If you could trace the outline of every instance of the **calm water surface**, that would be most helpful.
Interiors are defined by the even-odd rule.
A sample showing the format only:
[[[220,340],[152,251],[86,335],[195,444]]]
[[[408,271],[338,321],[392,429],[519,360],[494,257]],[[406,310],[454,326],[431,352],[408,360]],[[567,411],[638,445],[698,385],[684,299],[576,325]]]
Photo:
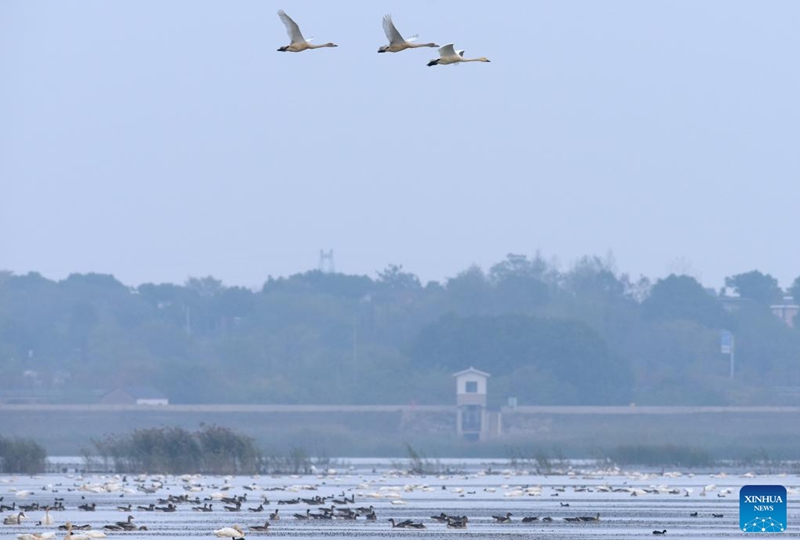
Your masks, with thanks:
[[[231,476],[84,475],[0,476],[0,505],[51,505],[60,497],[66,510],[51,512],[54,525],[36,525],[44,516],[43,510],[26,512],[28,519],[21,525],[0,525],[0,538],[14,538],[21,533],[56,531],[58,539],[66,535],[56,527],[69,521],[76,525],[88,524],[97,530],[133,515],[132,522],[147,529],[139,531],[105,531],[109,538],[129,539],[167,537],[178,539],[214,538],[214,530],[239,524],[248,537],[341,538],[510,538],[572,539],[593,538],[653,538],[653,530],[667,530],[666,536],[686,538],[739,537],[745,534],[738,529],[738,489],[747,484],[781,484],[789,490],[788,528],[784,536],[800,537],[800,513],[795,508],[800,480],[797,475],[646,473],[612,470],[579,470],[570,474],[542,476],[520,472],[488,470],[479,466],[464,468],[464,473],[444,475],[410,476],[387,469],[351,465],[325,474],[301,476]],[[297,520],[293,514],[319,513],[322,506],[305,504],[278,504],[295,498],[326,497],[325,507],[350,508],[373,506],[378,520]],[[183,495],[213,505],[212,513],[191,510],[197,503],[178,504],[175,512],[142,511],[136,509],[170,497]],[[469,516],[468,529],[450,529],[430,518],[441,513]],[[393,529],[388,519],[422,521],[425,530]],[[239,512],[224,511],[222,497],[247,496]],[[251,532],[248,527],[263,524],[277,508],[281,519],[272,521],[268,533]],[[599,515],[599,522],[568,522],[564,518]],[[511,522],[499,524],[492,516],[512,512]],[[82,511],[78,505],[95,503],[96,511]],[[525,516],[539,516],[539,522],[522,523]],[[331,502],[353,497],[355,503]],[[131,504],[132,512],[117,509]],[[263,512],[250,511],[262,504]]]

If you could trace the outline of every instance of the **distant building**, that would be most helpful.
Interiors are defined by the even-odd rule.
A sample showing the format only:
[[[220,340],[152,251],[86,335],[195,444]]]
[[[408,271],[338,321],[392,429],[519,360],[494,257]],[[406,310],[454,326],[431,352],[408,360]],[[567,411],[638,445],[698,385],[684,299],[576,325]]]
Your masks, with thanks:
[[[127,386],[125,387],[119,387],[112,390],[101,396],[100,403],[107,404],[122,404],[145,405],[169,405],[168,397],[151,386]]]
[[[456,379],[457,424],[456,428],[458,435],[470,440],[483,440],[493,435],[499,434],[500,426],[499,413],[489,414],[486,409],[487,397],[487,382],[490,374],[471,367],[467,369],[453,374]]]
[[[784,296],[782,303],[769,306],[772,312],[772,313],[784,322],[789,327],[794,328],[795,324],[795,318],[800,311],[800,307],[794,302],[794,298],[791,296]]]
[[[721,303],[723,308],[728,312],[732,312],[736,311],[741,307],[742,299],[734,289],[730,287],[723,287],[720,291],[718,298]]]

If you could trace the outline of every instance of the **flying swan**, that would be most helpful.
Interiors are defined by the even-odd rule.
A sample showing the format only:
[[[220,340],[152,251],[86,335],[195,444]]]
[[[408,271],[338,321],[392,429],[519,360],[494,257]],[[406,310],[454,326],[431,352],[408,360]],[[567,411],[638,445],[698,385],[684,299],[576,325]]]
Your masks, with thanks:
[[[392,22],[391,15],[386,14],[383,19],[383,28],[389,42],[389,45],[382,46],[378,49],[378,53],[393,52],[399,52],[410,48],[431,47],[438,47],[437,43],[428,43],[422,44],[414,43],[416,35],[406,39],[401,35]]]
[[[279,48],[278,52],[301,52],[306,50],[327,47],[338,47],[333,43],[327,43],[318,45],[314,45],[304,38],[296,22],[287,15],[283,10],[279,10],[278,15],[286,27],[289,36],[291,41],[289,45]]]
[[[463,62],[491,62],[488,58],[484,57],[474,58],[464,58],[463,55],[465,51],[464,50],[454,51],[454,45],[451,43],[439,48],[439,52],[440,58],[429,61],[427,66],[456,64]]]

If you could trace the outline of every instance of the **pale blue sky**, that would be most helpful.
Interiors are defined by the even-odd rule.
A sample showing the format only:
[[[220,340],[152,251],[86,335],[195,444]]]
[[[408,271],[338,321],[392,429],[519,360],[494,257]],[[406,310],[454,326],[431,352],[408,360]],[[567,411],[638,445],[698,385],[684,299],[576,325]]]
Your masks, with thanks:
[[[338,271],[373,275],[389,263],[399,263],[425,280],[442,280],[475,263],[487,268],[510,252],[556,257],[566,268],[580,256],[614,254],[620,271],[657,278],[679,265],[715,288],[729,275],[757,268],[776,276],[785,287],[800,274],[797,203],[800,198],[800,2],[736,0],[458,2],[418,0],[364,2],[144,0],[66,1],[0,0],[0,268],[60,279],[73,272],[111,272],[125,283],[182,282],[189,276],[214,275],[229,285],[259,286],[269,276],[286,275],[316,267],[320,248],[333,248]],[[427,67],[435,48],[377,55],[384,41],[382,14],[391,13],[401,33],[466,49],[466,56],[488,56],[493,63]],[[340,47],[293,54],[275,51],[289,40],[275,11],[283,7],[316,42],[335,41]]]

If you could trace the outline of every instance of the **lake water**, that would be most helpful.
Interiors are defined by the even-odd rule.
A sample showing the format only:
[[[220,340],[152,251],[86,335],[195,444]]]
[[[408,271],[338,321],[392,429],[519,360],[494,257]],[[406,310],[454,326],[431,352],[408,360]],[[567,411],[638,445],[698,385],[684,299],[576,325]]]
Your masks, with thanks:
[[[668,537],[695,538],[742,537],[738,521],[738,490],[747,484],[778,484],[787,487],[789,515],[786,536],[798,536],[800,514],[795,509],[800,478],[796,475],[652,473],[612,470],[576,470],[569,474],[541,476],[473,463],[460,468],[459,474],[411,476],[372,464],[347,462],[347,467],[325,474],[298,476],[223,476],[85,475],[0,476],[0,504],[53,504],[56,498],[63,498],[64,510],[49,513],[55,519],[52,526],[37,526],[45,512],[32,510],[22,525],[0,525],[3,538],[15,538],[18,533],[57,531],[56,527],[69,521],[76,525],[90,524],[95,530],[133,516],[133,523],[148,529],[140,531],[107,531],[108,538],[214,538],[213,530],[239,524],[249,538],[275,536],[301,539],[338,538],[437,537],[571,539],[594,538],[615,539],[653,537],[653,530],[667,530]],[[319,513],[321,506],[305,504],[277,504],[292,499],[326,497],[325,507],[335,504],[338,509],[373,506],[378,520],[297,520],[292,514]],[[136,510],[170,496],[187,495],[213,505],[213,512],[194,512],[190,503],[178,504],[175,513]],[[441,513],[469,516],[467,529],[450,529],[430,518]],[[239,512],[224,511],[221,497],[247,496]],[[389,519],[421,521],[427,527],[421,530],[392,528]],[[249,526],[262,525],[277,508],[281,519],[272,522],[268,533],[249,532]],[[599,515],[599,522],[568,522],[564,518]],[[511,522],[499,524],[492,516],[512,512]],[[96,511],[78,510],[78,505],[95,503]],[[339,499],[354,497],[355,503],[333,503],[331,498]],[[539,522],[521,523],[525,516],[539,516]],[[249,511],[263,502],[264,512]],[[131,504],[132,512],[117,509]]]

